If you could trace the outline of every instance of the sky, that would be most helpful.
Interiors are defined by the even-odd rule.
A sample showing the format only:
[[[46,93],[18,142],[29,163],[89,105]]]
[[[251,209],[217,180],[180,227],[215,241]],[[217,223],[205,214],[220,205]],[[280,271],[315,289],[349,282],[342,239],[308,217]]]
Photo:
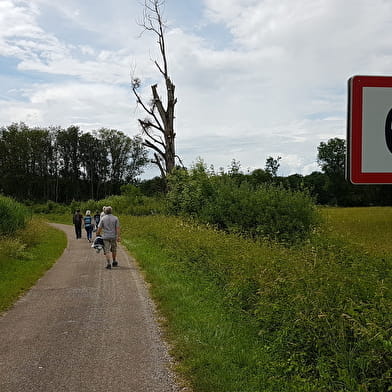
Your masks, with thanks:
[[[320,169],[317,163],[317,147],[331,138],[346,138],[347,96],[347,80],[354,75],[392,75],[392,0],[166,0],[162,11],[166,24],[166,38],[169,72],[176,89],[177,104],[175,125],[177,152],[187,168],[201,158],[207,165],[227,170],[234,158],[245,172],[264,167],[267,157],[281,157],[278,175],[307,174]],[[164,84],[153,60],[160,60],[156,37],[142,28],[143,0],[27,0],[0,0],[0,127],[23,121],[30,127],[41,127],[78,125],[84,133],[103,128],[118,129],[131,137],[141,134],[137,119],[146,117],[132,92],[130,82],[133,76],[142,80],[140,92],[147,101],[151,91],[150,86],[156,83],[164,96]],[[157,169],[149,168],[143,176],[147,178],[160,174]]]

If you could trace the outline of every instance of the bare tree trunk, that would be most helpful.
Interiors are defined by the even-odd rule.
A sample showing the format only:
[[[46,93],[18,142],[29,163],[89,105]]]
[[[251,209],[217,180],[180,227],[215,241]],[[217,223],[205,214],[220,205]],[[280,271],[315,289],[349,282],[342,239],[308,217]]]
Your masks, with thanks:
[[[155,60],[154,63],[164,79],[166,91],[166,108],[158,92],[157,84],[151,85],[152,97],[152,101],[149,106],[144,102],[138,92],[141,82],[139,78],[132,78],[132,89],[138,103],[148,115],[148,119],[138,119],[145,137],[143,144],[154,152],[154,159],[151,161],[159,167],[162,177],[165,177],[172,172],[175,167],[177,157],[182,165],[180,158],[176,155],[175,144],[175,140],[176,134],[174,129],[175,107],[177,100],[175,96],[175,87],[170,78],[168,72],[168,67],[164,33],[165,25],[162,19],[162,13],[161,9],[165,2],[164,0],[145,0],[144,5],[144,9],[143,20],[141,24],[145,30],[152,32],[157,36],[161,57],[161,63]]]

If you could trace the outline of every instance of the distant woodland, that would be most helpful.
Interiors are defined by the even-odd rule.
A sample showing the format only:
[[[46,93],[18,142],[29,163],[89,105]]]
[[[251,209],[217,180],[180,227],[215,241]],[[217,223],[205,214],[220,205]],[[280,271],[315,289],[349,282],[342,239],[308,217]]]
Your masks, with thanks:
[[[41,128],[30,128],[23,123],[0,128],[0,193],[21,200],[29,200],[36,201],[51,200],[57,202],[67,203],[73,200],[99,199],[112,194],[119,194],[121,185],[135,182],[137,176],[141,174],[147,162],[147,153],[139,137],[130,138],[122,132],[111,129],[102,129],[89,133],[84,133],[76,126],[71,126],[65,129],[59,127]]]
[[[23,123],[16,123],[0,128],[0,193],[18,200],[38,202],[51,200],[60,203],[68,203],[74,200],[80,201],[92,199],[99,200],[111,195],[120,195],[122,186],[131,184],[140,188],[144,195],[151,196],[164,193],[166,189],[165,179],[158,177],[148,180],[141,181],[139,177],[150,163],[147,151],[143,145],[143,140],[139,137],[130,138],[121,131],[103,128],[92,132],[83,132],[78,126],[71,126],[65,129],[60,127],[32,128]],[[294,174],[286,177],[278,176],[279,158],[268,157],[264,167],[245,173],[241,170],[240,163],[233,160],[226,174],[237,177],[237,183],[248,182],[255,186],[259,184],[271,183],[287,189],[308,191],[318,205],[348,206],[392,205],[392,185],[353,185],[346,181],[344,174],[345,156],[345,139],[334,138],[319,144],[317,151],[317,158],[321,171],[316,171],[308,175]],[[214,176],[223,175],[221,171]]]

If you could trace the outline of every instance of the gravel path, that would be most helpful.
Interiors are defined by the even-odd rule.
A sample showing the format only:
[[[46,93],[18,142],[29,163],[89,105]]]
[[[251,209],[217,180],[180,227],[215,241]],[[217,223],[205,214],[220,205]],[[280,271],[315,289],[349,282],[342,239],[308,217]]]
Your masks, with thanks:
[[[73,226],[53,224],[67,233],[68,245],[60,259],[14,307],[0,317],[0,392],[64,391],[81,392],[87,391],[118,392],[169,392],[179,391],[169,370],[170,360],[154,317],[154,308],[142,279],[134,262],[121,246],[118,252],[119,267],[106,271],[104,256],[95,252],[89,245],[86,239],[75,240]]]

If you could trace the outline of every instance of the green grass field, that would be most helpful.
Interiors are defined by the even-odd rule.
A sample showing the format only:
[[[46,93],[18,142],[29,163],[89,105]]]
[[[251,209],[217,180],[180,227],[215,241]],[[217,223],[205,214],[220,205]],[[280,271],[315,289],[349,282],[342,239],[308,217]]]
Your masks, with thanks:
[[[392,207],[359,207],[357,208],[328,208],[322,209],[322,213],[326,220],[325,224],[326,230],[330,235],[336,235],[345,240],[365,249],[375,255],[392,255]]]

